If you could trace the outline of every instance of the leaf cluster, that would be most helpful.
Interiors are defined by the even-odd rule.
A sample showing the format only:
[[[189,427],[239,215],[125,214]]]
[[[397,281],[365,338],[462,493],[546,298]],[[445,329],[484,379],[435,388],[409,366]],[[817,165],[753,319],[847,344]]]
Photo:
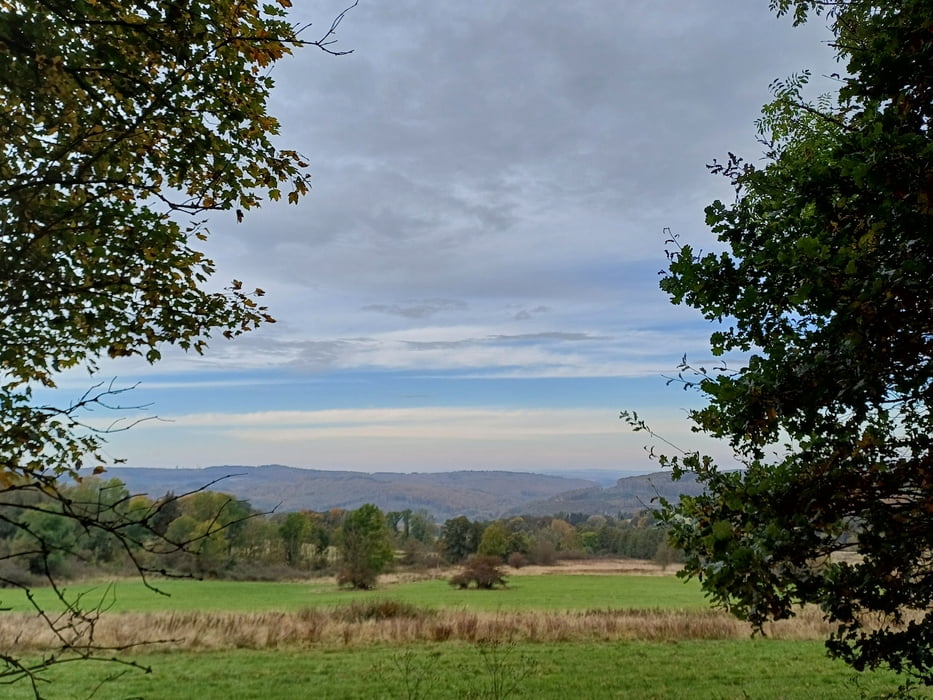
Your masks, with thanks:
[[[798,603],[816,603],[839,628],[828,648],[859,669],[885,664],[933,683],[933,452],[933,320],[929,281],[933,278],[933,26],[928,3],[916,0],[885,2],[854,0],[847,2],[774,2],[779,13],[794,11],[797,22],[820,10],[831,18],[836,50],[847,68],[837,95],[811,102],[804,97],[807,73],[773,83],[774,100],[764,108],[757,127],[765,150],[765,165],[753,165],[732,154],[709,167],[732,182],[737,197],[732,203],[715,202],[706,210],[707,222],[726,252],[704,254],[672,237],[669,268],[660,285],[675,302],[690,305],[721,325],[711,338],[712,354],[745,353],[748,363],[738,371],[695,371],[692,381],[709,401],[690,415],[697,430],[728,440],[743,470],[727,472],[698,454],[668,460],[678,468],[697,472],[708,487],[706,495],[664,505],[663,515],[688,555],[686,573],[701,577],[711,597],[755,624],[792,615]]]
[[[318,40],[303,39],[308,27],[291,23],[286,13],[291,1],[215,0],[0,0],[0,475],[0,497],[32,488],[65,505],[64,484],[86,468],[99,473],[109,461],[102,449],[107,433],[131,427],[120,423],[105,428],[86,419],[89,410],[119,408],[120,389],[99,384],[68,405],[43,405],[34,398],[38,387],[54,388],[61,372],[82,367],[95,374],[103,357],[140,356],[157,363],[166,344],[201,354],[214,336],[234,337],[274,320],[257,300],[264,292],[234,280],[224,290],[210,284],[216,266],[198,247],[208,234],[204,221],[211,212],[226,212],[238,221],[264,200],[298,201],[309,189],[308,163],[299,153],[276,145],[279,123],[268,111],[272,67],[300,46],[312,45],[334,55],[335,30],[345,14],[339,14]],[[78,518],[90,528],[103,527],[126,543],[131,522],[108,523],[103,511]]]

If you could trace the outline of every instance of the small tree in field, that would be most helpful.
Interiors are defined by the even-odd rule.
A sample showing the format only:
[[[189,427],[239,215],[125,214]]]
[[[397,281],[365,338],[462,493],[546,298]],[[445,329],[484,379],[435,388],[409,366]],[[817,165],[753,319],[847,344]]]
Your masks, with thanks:
[[[382,511],[374,504],[365,504],[360,508],[347,514],[338,535],[338,542],[341,554],[341,563],[338,575],[338,584],[362,590],[374,589],[378,577],[394,559],[391,535]]]

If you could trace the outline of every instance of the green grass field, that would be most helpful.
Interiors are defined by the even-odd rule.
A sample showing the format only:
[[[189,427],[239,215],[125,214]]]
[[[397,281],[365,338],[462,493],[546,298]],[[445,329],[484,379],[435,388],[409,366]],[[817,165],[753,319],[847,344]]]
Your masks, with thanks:
[[[266,650],[182,651],[155,653],[149,648],[122,656],[154,669],[149,674],[112,663],[65,664],[48,671],[49,686],[41,688],[45,697],[62,700],[136,698],[156,700],[249,700],[385,698],[532,698],[542,700],[617,698],[879,698],[895,691],[902,680],[887,672],[857,675],[842,663],[827,659],[821,641],[786,641],[752,638],[740,640],[645,642],[590,641],[482,644],[454,641],[402,645],[326,643]],[[698,609],[706,606],[698,587],[671,577],[608,575],[548,575],[515,577],[504,591],[459,591],[440,581],[404,583],[365,593],[340,591],[330,582],[288,584],[178,581],[159,582],[172,597],[158,596],[135,582],[119,582],[112,590],[104,586],[74,586],[71,592],[113,601],[113,611],[265,611],[337,606],[370,598],[393,598],[428,607],[483,611],[512,610]],[[0,688],[0,697],[15,699],[33,697],[27,684]],[[2,605],[26,611],[26,599],[4,590]],[[494,692],[493,680],[517,683],[512,693]],[[51,603],[48,590],[35,592],[42,603]]]
[[[645,608],[702,608],[708,605],[695,581],[686,583],[671,576],[595,575],[513,576],[507,589],[490,591],[458,590],[440,579],[387,586],[375,591],[363,592],[340,590],[331,582],[285,583],[173,580],[154,582],[167,596],[156,594],[137,581],[122,581],[112,584],[66,586],[69,596],[82,594],[86,607],[102,600],[112,611],[159,611],[164,610],[239,611],[294,610],[310,607],[332,606],[368,598],[391,598],[429,607],[469,608],[479,610],[578,610],[616,608],[640,609]],[[0,593],[0,606],[16,611],[32,610],[21,591],[9,590]],[[58,603],[48,589],[36,589],[34,593],[38,603],[53,610]]]
[[[119,668],[108,664],[59,667],[50,677],[49,697],[69,700],[92,697],[98,700],[145,698],[156,700],[267,700],[417,698],[497,697],[490,692],[493,675],[482,654],[471,644],[423,645],[406,650],[383,646],[295,650],[152,654],[134,657],[153,668],[151,675],[131,670],[113,681],[100,683],[107,675],[121,672]],[[526,644],[499,650],[497,659],[503,680],[518,680],[518,687],[508,697],[550,700],[618,698],[697,699],[831,699],[875,698],[894,691],[898,683],[892,674],[873,674],[855,679],[855,674],[843,665],[826,659],[820,642],[748,641],[719,642]],[[15,700],[31,697],[25,685],[2,690],[3,697]]]

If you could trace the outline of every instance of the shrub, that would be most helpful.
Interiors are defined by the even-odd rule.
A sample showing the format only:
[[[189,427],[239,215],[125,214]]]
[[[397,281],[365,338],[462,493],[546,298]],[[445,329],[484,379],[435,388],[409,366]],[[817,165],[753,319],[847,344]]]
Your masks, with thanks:
[[[335,617],[347,622],[361,622],[367,620],[379,620],[403,618],[408,619],[422,619],[434,615],[435,611],[428,608],[422,608],[408,602],[391,599],[374,599],[365,601],[357,601],[335,608]]]
[[[467,559],[462,571],[451,578],[450,584],[463,589],[468,589],[472,583],[479,589],[489,590],[498,586],[506,587],[506,581],[502,572],[499,567],[501,561],[499,557],[474,555]]]
[[[528,561],[525,555],[520,552],[512,552],[508,558],[508,565],[512,567],[517,569],[527,565]]]
[[[532,546],[528,554],[530,562],[540,565],[551,565],[555,563],[557,556],[557,549],[550,541],[538,539]]]
[[[337,582],[340,587],[348,587],[360,590],[371,590],[375,588],[378,576],[378,573],[364,564],[344,564],[339,569],[337,575]]]

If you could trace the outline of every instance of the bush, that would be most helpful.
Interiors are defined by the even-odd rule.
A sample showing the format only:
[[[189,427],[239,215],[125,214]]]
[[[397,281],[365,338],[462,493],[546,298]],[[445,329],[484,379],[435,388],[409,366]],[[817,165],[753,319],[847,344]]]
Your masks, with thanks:
[[[520,552],[512,552],[508,558],[508,565],[516,569],[520,568],[528,564],[528,561],[525,555]]]
[[[291,581],[308,577],[308,572],[283,564],[269,564],[246,560],[234,562],[224,573],[223,579],[234,581],[245,581],[270,582]]]
[[[490,590],[498,586],[506,587],[506,582],[503,573],[499,568],[501,561],[499,557],[474,555],[467,559],[462,571],[450,579],[451,586],[457,586],[462,589],[468,589],[472,583],[478,589]]]
[[[539,565],[551,565],[555,563],[557,558],[557,549],[550,541],[538,539],[532,546],[528,554],[529,560],[533,563]]]
[[[339,586],[353,588],[359,590],[371,590],[375,588],[378,576],[378,572],[364,563],[346,563],[339,568],[337,575],[337,582]]]
[[[348,622],[361,622],[367,620],[380,620],[401,618],[410,619],[422,619],[434,615],[435,611],[427,608],[422,608],[410,603],[398,600],[388,599],[374,599],[372,600],[354,602],[335,608],[335,615],[338,619]]]

